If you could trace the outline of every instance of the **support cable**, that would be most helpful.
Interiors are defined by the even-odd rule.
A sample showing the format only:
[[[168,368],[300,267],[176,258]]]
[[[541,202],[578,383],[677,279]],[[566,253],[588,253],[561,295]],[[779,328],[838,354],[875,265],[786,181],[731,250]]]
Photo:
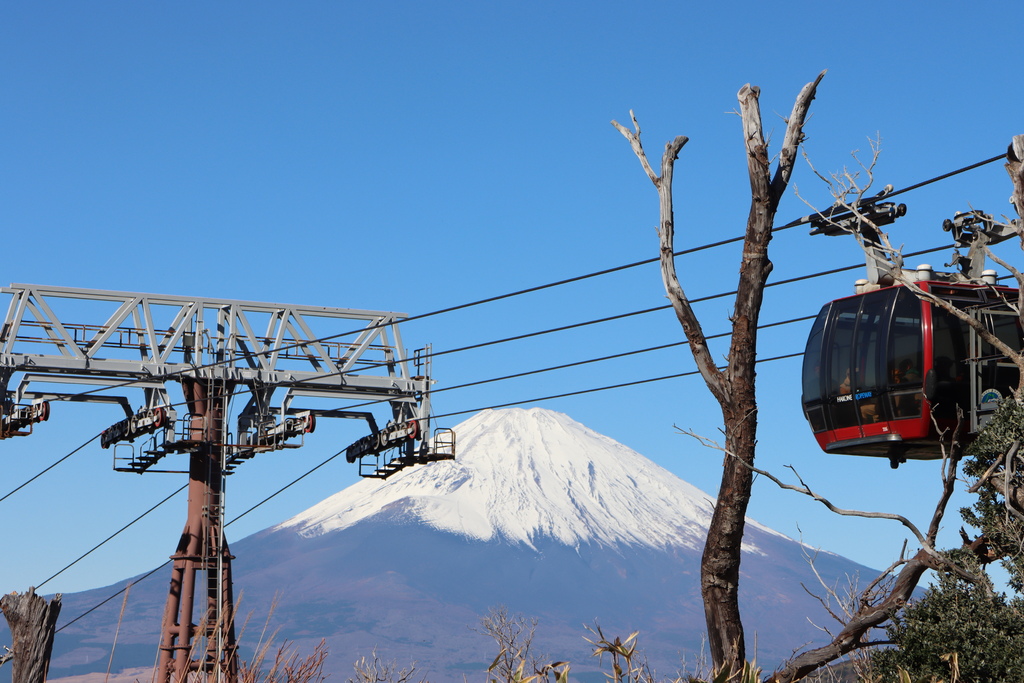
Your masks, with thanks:
[[[692,376],[701,374],[699,370],[695,370],[686,372],[641,380],[576,391],[493,405],[467,410],[448,413],[434,416],[438,419],[471,413],[479,412],[483,410],[508,407],[519,405],[593,393],[614,389],[629,387],[666,380]],[[756,363],[768,362],[802,356],[804,352],[799,352],[762,359],[756,359]]]
[[[40,583],[36,585],[37,590],[59,576],[85,558],[100,548],[121,533],[154,511],[175,496],[188,488],[188,484],[185,484],[110,535],[61,569]]]
[[[437,390],[436,393],[531,375],[633,355],[685,345],[687,340],[668,344],[550,367],[506,376],[487,379]],[[187,488],[187,484],[173,492],[58,571],[40,583],[35,587],[40,588],[69,569],[168,501]],[[240,519],[343,454],[346,450],[341,450],[240,514],[224,525],[226,527]],[[762,325],[757,329],[765,329],[813,319],[814,315]],[[663,379],[686,376],[697,373],[690,372],[649,380],[641,380],[639,384]],[[727,336],[731,333],[721,333],[707,337],[710,339]],[[583,391],[586,393],[603,389]],[[521,401],[510,406],[530,401]],[[463,413],[454,413],[440,417]],[[629,386],[630,384],[615,386]]]
[[[422,358],[434,358],[442,356],[550,334],[623,319],[635,316],[672,309],[671,303],[660,306],[614,315],[513,336],[450,349],[423,354]],[[863,267],[864,263],[860,263],[778,281],[766,284],[765,289],[834,274]],[[733,290],[688,300],[691,304],[700,303],[735,295],[737,290]],[[952,244],[909,253],[903,257],[912,257],[952,248]],[[341,374],[339,371],[314,376],[319,379]],[[385,362],[367,366],[369,368],[384,366]],[[371,401],[361,405],[367,405],[379,402]],[[726,335],[714,335],[717,337]]]
[[[695,375],[699,375],[700,371],[695,370],[685,373],[629,382],[541,397],[490,405],[472,410],[438,416],[444,418],[500,408],[558,398],[645,384]],[[300,475],[224,525],[225,526],[237,521],[254,510],[267,503],[295,484],[342,455],[345,451],[340,451],[326,460]],[[66,629],[105,604],[122,594],[129,589],[127,585],[121,590],[97,603],[74,618],[69,622],[55,631],[58,633]],[[130,585],[134,586],[161,570],[172,562],[169,560],[144,574]],[[773,356],[769,358],[759,358],[754,362],[768,362],[801,356],[804,352]]]
[[[587,279],[657,262],[659,258],[653,258],[628,264],[557,281],[463,304],[440,309],[430,312],[406,318],[399,322],[407,322],[427,318],[509,298]],[[664,380],[699,374],[699,370],[689,372],[626,383],[533,399],[496,405],[488,408],[503,407],[584,394]],[[916,189],[1005,158],[1005,153],[990,158],[932,178],[890,193],[890,197]],[[344,451],[340,451],[292,482],[247,510],[229,522],[225,526],[239,519],[257,508],[288,488],[336,458]],[[3,496],[0,501],[4,500],[19,490],[61,463],[99,437],[96,435],[30,479]],[[744,238],[738,237],[676,252],[672,256],[679,256],[694,253],[699,251],[740,241]],[[682,344],[686,342],[677,343],[624,354],[618,354],[601,359],[594,359],[550,368],[550,370],[604,360]],[[166,498],[142,515],[126,525],[91,550],[87,555],[134,523],[184,489],[187,485]],[[122,593],[126,590],[126,587],[61,627],[57,631],[64,629]],[[265,355],[269,353],[300,347],[313,342],[305,342],[269,349],[256,355]],[[451,388],[462,388],[477,384],[547,371],[548,370],[538,370],[502,378],[481,381]],[[790,228],[809,222],[803,219],[798,219],[773,229],[773,232]],[[321,338],[313,341],[324,341],[365,331],[371,327]],[[765,362],[801,356],[801,352],[764,359],[759,359],[754,362]],[[128,386],[139,380],[135,380],[85,392],[79,395],[92,393],[106,389]],[[456,412],[435,416],[437,418],[449,417],[479,411],[487,408],[479,408],[474,410]],[[144,580],[171,562],[169,560],[141,577],[139,581]],[[56,574],[47,579],[40,586],[51,580],[83,558],[83,555]],[[930,253],[947,247],[922,251],[904,255],[905,257]],[[191,370],[217,366],[229,361],[224,361],[189,369]],[[692,302],[702,301],[729,295],[723,294],[693,300]],[[782,284],[808,278],[796,278],[767,285]],[[435,355],[441,355],[445,353],[453,353],[457,350],[467,350],[476,346],[436,353]],[[850,268],[841,268],[819,274],[829,274],[840,272]],[[548,332],[543,332],[511,338],[509,340],[522,338]],[[161,378],[168,379],[184,371],[176,373],[169,373]],[[601,321],[618,319],[625,316],[615,316]],[[799,320],[807,320],[810,316],[786,322],[795,322]],[[662,310],[665,306],[658,309],[649,309],[644,313],[653,310]],[[550,331],[559,331],[566,328],[556,328]],[[160,376],[149,379],[160,379]],[[786,323],[776,323],[772,325],[778,325]]]
[[[56,634],[73,624],[117,597],[121,595],[131,587],[146,579],[172,563],[172,560],[168,559],[167,561],[143,575],[139,577],[136,581],[127,583],[123,588],[103,600],[55,630]]]
[[[431,393],[437,393],[527,376],[685,345],[689,343],[685,340],[667,344],[539,369],[442,388]],[[505,407],[590,393],[694,375],[700,371],[691,371],[682,373],[531,399],[494,405],[483,408],[449,413],[433,416],[438,419],[489,409]],[[442,355],[566,329],[587,324],[594,324],[671,307],[664,306],[548,330],[436,353],[431,355]],[[73,566],[187,487],[186,484],[89,550],[84,554],[38,585],[41,587]],[[341,455],[345,451],[340,451],[228,522],[225,527],[243,517]],[[0,499],[2,501],[95,440],[97,435]],[[767,286],[777,285],[839,272],[860,266],[857,264],[797,278],[777,282]],[[816,316],[806,316],[759,326],[758,330],[812,319]],[[801,352],[763,359],[764,362],[801,356]],[[729,292],[692,300],[696,302],[726,296],[736,292]],[[905,256],[915,256],[947,248],[939,247],[933,249],[910,253]],[[730,332],[710,335],[706,339],[712,339],[730,336]],[[377,402],[369,402],[348,408],[370,405]]]
[[[98,438],[100,438],[101,434],[97,434],[73,450],[50,465],[23,483],[7,493],[0,498],[0,502],[6,499],[60,464],[90,444]]]
[[[397,323],[406,323],[514,297],[621,271],[657,262],[661,258],[651,258],[511,292],[407,317]],[[350,331],[280,346],[253,353],[251,357],[259,357],[356,334],[389,325],[394,323],[381,323]],[[1006,154],[1001,154],[928,179],[885,195],[889,197],[914,190],[1005,158]],[[173,378],[187,372],[216,367],[233,361],[231,360],[213,362],[169,373],[147,377],[145,381],[164,380]],[[715,247],[742,241],[745,235],[674,252],[673,257],[687,255]],[[119,383],[84,391],[73,396],[84,396],[108,389],[130,386],[144,380],[132,379]],[[772,229],[773,232],[808,224],[816,215],[804,216]],[[71,400],[70,395],[59,400]]]
[[[484,384],[612,359],[685,345],[687,340],[648,348],[546,368],[449,387],[438,390],[434,393]],[[58,571],[37,585],[38,589],[56,578],[168,501],[187,488],[187,484],[173,492]],[[334,460],[346,451],[342,450],[336,453],[241,513],[225,524],[225,528],[253,511]],[[687,376],[698,373],[694,371],[685,373],[596,389],[591,389],[572,393],[587,393],[665,379]],[[816,316],[806,316],[759,326],[759,330],[813,319]],[[721,333],[707,337],[710,339],[727,336],[731,333]],[[792,354],[764,360],[774,360],[800,354]],[[506,405],[516,405],[531,401],[522,401]],[[535,399],[546,400],[564,395]],[[451,413],[440,417],[445,417],[464,413]]]
[[[431,353],[426,355],[432,358],[530,338],[617,320],[658,311],[671,309],[671,304],[606,317],[504,338]],[[766,284],[766,288],[797,282],[856,269],[862,267],[863,263],[850,265]],[[58,465],[100,436],[99,433],[84,444],[40,472],[2,497],[0,502]],[[693,303],[698,303],[726,297],[735,294],[734,290],[689,300]],[[950,248],[950,244],[905,254],[904,257],[914,257]],[[216,396],[220,398],[228,398],[243,392],[245,387],[237,387],[225,394]],[[386,399],[378,401],[370,401],[349,406],[344,409],[384,403]],[[186,405],[187,400],[170,404],[166,407],[175,407]],[[124,385],[102,386],[99,390],[113,389]],[[329,377],[340,373],[324,373],[317,378]],[[727,335],[719,334],[708,338],[715,338]]]
[[[538,369],[456,385],[431,390],[432,395],[444,392],[529,376],[564,369],[656,351],[688,345],[688,340],[675,342],[599,357]],[[757,326],[759,331],[769,328],[816,319],[816,314]],[[383,401],[369,401],[364,403],[346,406],[345,410],[377,404]],[[715,339],[731,336],[731,331],[707,336],[706,339]]]

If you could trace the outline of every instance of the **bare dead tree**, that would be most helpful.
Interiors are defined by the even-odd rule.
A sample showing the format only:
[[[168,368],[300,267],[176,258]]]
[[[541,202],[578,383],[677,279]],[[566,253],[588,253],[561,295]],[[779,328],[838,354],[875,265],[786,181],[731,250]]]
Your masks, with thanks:
[[[871,632],[885,624],[899,610],[907,604],[925,571],[932,570],[950,572],[969,582],[988,587],[987,581],[956,563],[936,548],[937,535],[957,481],[957,469],[963,453],[955,433],[943,460],[940,495],[926,531],[922,532],[919,527],[906,517],[895,513],[865,511],[841,508],[824,496],[811,489],[792,466],[787,466],[797,478],[798,484],[786,483],[772,473],[744,463],[749,470],[772,481],[780,488],[808,496],[838,515],[897,521],[912,533],[920,545],[920,549],[909,559],[903,557],[881,573],[857,596],[853,605],[844,608],[845,615],[839,615],[826,605],[826,609],[843,626],[837,634],[829,633],[831,641],[826,645],[797,653],[765,679],[765,683],[792,683],[847,655],[880,644],[869,639]],[[741,462],[740,458],[715,442],[692,431],[682,432],[697,439],[705,446],[724,451],[726,457]]]
[[[406,667],[399,667],[396,660],[386,661],[381,659],[375,649],[370,658],[362,657],[353,665],[355,676],[348,679],[348,683],[426,683],[426,679],[418,674],[417,665],[413,663]]]
[[[498,654],[489,668],[489,674],[501,681],[514,680],[516,671],[522,666],[527,666],[533,669],[537,669],[543,656],[538,656],[533,649],[533,642],[538,623],[535,618],[527,618],[520,614],[509,614],[507,607],[502,605],[491,608],[481,620],[476,631],[493,639],[498,649]]]
[[[732,325],[731,344],[726,369],[720,370],[714,362],[701,326],[678,279],[674,263],[674,221],[672,183],[674,163],[688,139],[682,135],[667,143],[662,157],[660,178],[647,159],[640,140],[640,126],[631,110],[632,131],[613,120],[612,124],[625,136],[659,194],[661,272],[665,289],[685,334],[700,373],[722,410],[727,450],[737,457],[723,459],[723,475],[701,562],[701,583],[711,656],[716,670],[742,671],[745,661],[745,643],[738,602],[738,587],[742,538],[753,477],[750,469],[755,457],[757,410],[755,395],[755,370],[757,329],[764,288],[772,266],[767,254],[776,212],[788,185],[800,145],[804,138],[803,128],[809,107],[825,71],[800,91],[789,118],[774,172],[763,130],[759,104],[760,88],[745,85],[738,94],[751,191],[751,196]]]
[[[55,626],[61,607],[61,595],[57,594],[49,603],[42,597],[35,594],[34,587],[30,587],[28,592],[20,594],[15,592],[0,597],[0,609],[8,622],[13,643],[10,651],[12,663],[12,683],[43,683],[46,679],[55,633]]]
[[[894,572],[900,563],[896,563],[884,572],[862,592],[859,607],[848,619],[840,632],[826,645],[799,653],[781,666],[767,679],[766,683],[789,683],[799,680],[815,670],[852,652],[875,645],[867,639],[871,631],[883,625],[909,601],[922,576],[928,569],[951,572],[967,580],[983,585],[988,583],[957,564],[936,549],[935,544],[944,514],[955,487],[958,464],[962,456],[961,446],[954,441],[950,454],[944,460],[942,472],[942,491],[926,532],[922,534],[909,520],[885,513],[866,513],[836,508],[826,499],[810,490],[802,481],[799,487],[784,484],[767,473],[762,473],[779,485],[809,495],[837,513],[868,517],[896,518],[916,535],[921,546],[913,556],[903,561],[899,572]],[[879,592],[872,589],[895,574],[888,591]]]
[[[895,579],[892,572],[900,566],[905,558],[906,541],[899,559],[877,577],[865,588],[860,588],[860,575],[847,575],[843,584],[837,578],[831,583],[819,573],[816,562],[818,551],[804,550],[804,557],[819,583],[819,589],[802,586],[807,594],[817,599],[833,620],[843,628],[864,604],[875,604],[889,594]],[[846,658],[849,668],[855,672],[858,680],[871,681],[871,653],[867,648],[847,653]],[[827,680],[831,683],[839,683],[842,679],[838,671],[830,665],[815,672],[815,680],[820,683]],[[825,633],[830,641],[834,639],[837,632],[835,627],[811,623]],[[872,640],[869,645],[892,645],[890,640]],[[793,650],[794,656],[804,649],[803,645]]]

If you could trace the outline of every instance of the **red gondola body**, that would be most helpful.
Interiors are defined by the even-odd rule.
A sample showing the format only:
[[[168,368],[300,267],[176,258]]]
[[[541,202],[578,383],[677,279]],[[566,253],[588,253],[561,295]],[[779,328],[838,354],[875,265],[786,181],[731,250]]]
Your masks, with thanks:
[[[968,417],[965,432],[973,432],[995,408],[997,401],[1018,386],[1018,370],[973,332],[968,325],[950,313],[918,298],[910,289],[897,285],[833,301],[822,309],[812,328],[804,356],[803,375],[803,409],[821,448],[828,453],[888,457],[894,467],[907,459],[933,459],[943,457],[939,431],[956,427],[958,408]],[[924,280],[917,285],[977,317],[1000,338],[1017,351],[1021,348],[1022,333],[1018,318],[1006,303],[1017,299],[1017,290],[1010,288]]]

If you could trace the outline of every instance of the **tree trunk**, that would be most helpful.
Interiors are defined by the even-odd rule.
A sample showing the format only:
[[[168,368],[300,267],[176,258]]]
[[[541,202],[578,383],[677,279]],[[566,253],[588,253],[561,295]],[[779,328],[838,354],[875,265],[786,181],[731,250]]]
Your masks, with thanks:
[[[742,670],[745,658],[745,644],[738,599],[742,539],[753,480],[752,466],[755,458],[757,421],[757,406],[755,392],[757,330],[764,289],[772,267],[768,254],[775,214],[789,181],[799,145],[803,137],[802,125],[823,73],[815,81],[806,85],[797,98],[787,128],[776,171],[772,178],[768,150],[763,135],[757,88],[746,85],[738,93],[748,163],[751,197],[738,284],[728,365],[725,371],[726,400],[720,400],[726,437],[722,479],[702,558],[701,581],[710,648],[716,669]]]
[[[742,539],[753,478],[752,470],[756,441],[756,411],[755,386],[756,334],[764,287],[772,267],[767,255],[776,210],[789,182],[803,132],[807,112],[825,71],[800,91],[789,120],[774,177],[763,133],[758,101],[759,89],[746,85],[738,92],[751,187],[751,201],[734,313],[731,347],[725,372],[717,367],[699,322],[679,282],[674,265],[674,214],[672,184],[674,162],[688,138],[680,136],[667,144],[662,159],[660,178],[649,163],[640,141],[640,127],[632,112],[633,132],[613,120],[613,125],[626,137],[659,194],[661,219],[659,232],[662,277],[666,292],[685,334],[700,373],[722,410],[726,438],[722,480],[702,557],[701,581],[710,649],[715,670],[741,671],[745,658],[745,643],[738,603],[738,587]]]
[[[7,620],[12,636],[12,669],[12,683],[43,683],[46,679],[55,633],[55,626],[61,607],[61,595],[57,594],[50,603],[34,593],[34,588],[23,594],[11,593],[0,598],[0,608]]]

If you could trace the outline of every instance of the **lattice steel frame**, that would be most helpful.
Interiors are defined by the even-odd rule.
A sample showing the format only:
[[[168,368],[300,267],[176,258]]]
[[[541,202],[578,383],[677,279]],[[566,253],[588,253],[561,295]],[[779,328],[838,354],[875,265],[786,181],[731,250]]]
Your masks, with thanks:
[[[115,436],[134,439],[138,423],[151,433],[159,420],[162,440],[146,455],[133,460],[122,469],[145,473],[170,452],[190,454],[188,519],[176,552],[161,641],[160,677],[166,683],[183,683],[191,672],[204,672],[234,683],[237,679],[229,553],[223,533],[223,477],[243,460],[265,450],[280,448],[296,429],[310,431],[314,416],[362,418],[388,448],[394,447],[394,434],[410,434],[380,471],[386,475],[408,464],[428,461],[430,361],[406,354],[397,324],[407,316],[401,313],[19,284],[0,289],[11,300],[0,334],[0,437],[28,434],[8,427],[45,411],[33,410],[47,400],[65,400],[121,404],[127,417]],[[298,405],[306,398],[388,403],[393,417],[387,429],[378,430],[372,412]],[[180,382],[187,406],[186,424],[179,433],[173,427],[174,413],[166,387]],[[247,391],[250,399],[239,414],[237,435],[232,438],[225,424],[229,398],[236,391]],[[193,624],[196,575],[201,570],[208,574],[203,627]],[[54,308],[105,308],[106,316],[76,324],[60,317]],[[144,391],[144,404],[135,411],[124,391],[131,388]],[[39,389],[46,385],[82,385],[82,391]],[[415,420],[415,430],[403,427]],[[163,423],[170,414],[172,427]]]

